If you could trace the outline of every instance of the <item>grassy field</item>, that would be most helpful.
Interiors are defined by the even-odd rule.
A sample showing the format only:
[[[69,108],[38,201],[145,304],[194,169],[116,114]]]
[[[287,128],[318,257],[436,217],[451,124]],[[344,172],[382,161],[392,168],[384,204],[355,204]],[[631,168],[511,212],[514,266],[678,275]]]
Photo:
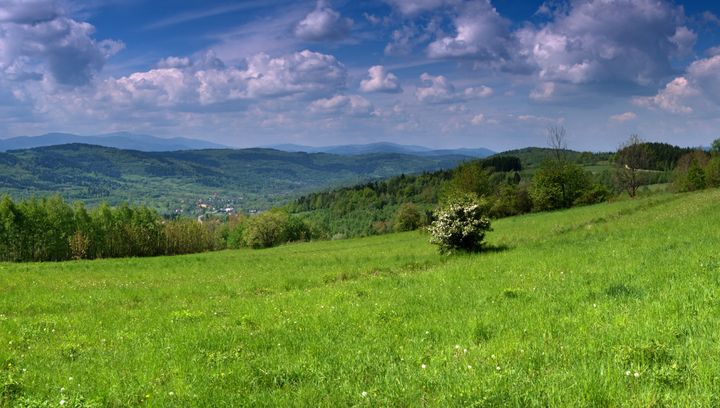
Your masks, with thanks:
[[[243,250],[177,257],[36,264],[0,264],[0,405],[20,406],[132,406],[719,406],[720,402],[720,232],[720,190],[692,194],[666,195],[499,220],[489,236],[490,250],[478,255],[440,257],[425,236],[416,232],[353,240],[300,244],[259,251]]]

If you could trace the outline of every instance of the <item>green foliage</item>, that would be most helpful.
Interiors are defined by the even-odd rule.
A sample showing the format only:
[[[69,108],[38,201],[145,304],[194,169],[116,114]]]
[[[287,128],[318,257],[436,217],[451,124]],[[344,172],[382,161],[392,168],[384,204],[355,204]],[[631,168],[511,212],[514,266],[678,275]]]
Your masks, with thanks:
[[[403,203],[399,208],[395,214],[394,229],[399,232],[415,230],[421,226],[422,220],[421,214],[416,205],[412,203]]]
[[[705,179],[707,187],[720,187],[720,155],[715,155],[710,159],[705,168]]]
[[[714,155],[720,155],[720,138],[714,140],[711,146],[710,152]]]
[[[435,219],[428,229],[432,236],[431,243],[437,244],[441,255],[459,251],[466,252],[477,252],[482,249],[486,232],[491,231],[490,220],[488,216],[487,203],[475,196],[469,195],[461,199],[458,199],[438,209],[435,214]]]
[[[585,205],[596,204],[604,202],[610,199],[612,193],[605,185],[601,184],[593,184],[592,187],[586,190],[575,200],[574,205]]]
[[[271,210],[250,218],[244,228],[243,236],[245,245],[252,248],[266,248],[293,241],[305,241],[312,239],[312,232],[310,226],[298,218],[289,215],[286,211],[280,210]]]
[[[584,171],[582,167],[572,163],[553,160],[548,160],[543,163],[538,171],[534,175],[530,192],[533,203],[534,210],[542,211],[568,208],[591,187],[591,180],[588,174]]]
[[[63,260],[166,255],[200,252],[224,247],[224,242],[217,244],[215,234],[212,224],[204,225],[192,220],[180,219],[172,221],[164,221],[155,210],[145,207],[131,207],[125,204],[113,209],[104,203],[89,213],[82,204],[68,205],[58,196],[40,199],[34,198],[15,203],[7,196],[0,200],[0,261],[59,261]]]
[[[676,191],[692,191],[706,188],[706,176],[704,168],[707,166],[710,160],[709,156],[705,151],[698,150],[685,154],[679,159],[674,171],[674,177],[673,186]]]

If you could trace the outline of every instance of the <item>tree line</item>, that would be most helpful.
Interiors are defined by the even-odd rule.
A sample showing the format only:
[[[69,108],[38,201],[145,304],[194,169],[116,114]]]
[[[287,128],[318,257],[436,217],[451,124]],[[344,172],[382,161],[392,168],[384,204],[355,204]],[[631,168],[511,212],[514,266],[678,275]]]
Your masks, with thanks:
[[[184,218],[165,220],[154,210],[145,206],[131,206],[124,204],[113,208],[104,203],[89,211],[82,203],[68,204],[58,195],[40,199],[34,198],[15,202],[8,196],[0,198],[0,261],[58,261],[74,259],[85,259],[152,256],[186,254],[230,248],[249,247],[259,248],[277,245],[285,242],[311,239],[314,232],[305,222],[282,211],[270,211],[254,217],[238,216],[223,222],[217,219],[204,222]]]

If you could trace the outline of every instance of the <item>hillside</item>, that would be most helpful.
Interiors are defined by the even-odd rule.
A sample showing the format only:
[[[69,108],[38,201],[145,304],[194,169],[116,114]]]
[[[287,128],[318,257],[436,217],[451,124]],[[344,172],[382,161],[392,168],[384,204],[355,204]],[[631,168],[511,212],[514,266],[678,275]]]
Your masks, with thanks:
[[[107,134],[84,136],[65,133],[52,133],[36,136],[23,136],[5,139],[0,139],[0,152],[11,150],[26,149],[75,143],[90,144],[121,149],[137,150],[150,152],[157,151],[173,151],[184,150],[228,148],[226,146],[201,140],[178,137],[170,138],[162,138],[149,135],[137,134],[126,132],[119,132]]]
[[[258,251],[244,250],[175,257],[34,264],[0,264],[0,360],[5,383],[2,401],[29,406],[56,405],[62,398],[70,405],[125,406],[147,404],[155,406],[416,406],[712,406],[717,402],[720,326],[717,311],[720,269],[717,253],[720,189],[698,193],[669,195],[504,219],[494,223],[488,252],[471,256],[442,257],[418,232],[352,240],[299,244]]]
[[[58,192],[68,200],[81,200],[92,204],[104,201],[114,204],[124,201],[152,206],[166,213],[181,209],[186,213],[195,209],[200,201],[219,208],[261,209],[303,193],[331,187],[406,173],[414,173],[453,167],[468,157],[461,156],[424,157],[396,154],[373,154],[353,156],[343,156],[324,154],[290,153],[267,149],[223,149],[168,152],[145,152],[79,144],[71,144],[0,153],[0,194],[8,194],[17,198]]]

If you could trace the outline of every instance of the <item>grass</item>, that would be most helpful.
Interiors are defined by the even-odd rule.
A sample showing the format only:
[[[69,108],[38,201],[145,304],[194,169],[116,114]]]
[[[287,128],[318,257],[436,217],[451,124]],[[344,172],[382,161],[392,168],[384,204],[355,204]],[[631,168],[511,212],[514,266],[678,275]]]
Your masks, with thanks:
[[[34,264],[0,264],[0,404],[11,406],[57,406],[61,400],[74,406],[718,406],[720,383],[720,319],[719,190],[691,194],[663,195],[497,221],[489,237],[490,251],[476,255],[440,257],[425,236],[415,232],[352,240],[301,244],[259,251],[244,250],[177,257]]]

